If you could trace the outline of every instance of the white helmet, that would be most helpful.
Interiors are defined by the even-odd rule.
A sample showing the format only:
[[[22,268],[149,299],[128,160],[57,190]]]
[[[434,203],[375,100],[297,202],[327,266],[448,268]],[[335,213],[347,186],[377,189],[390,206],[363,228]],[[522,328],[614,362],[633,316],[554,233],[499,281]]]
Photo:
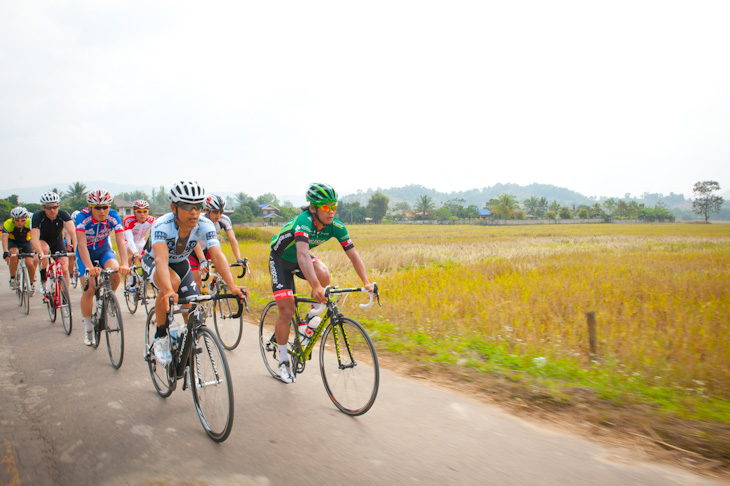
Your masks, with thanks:
[[[179,181],[172,186],[169,191],[169,199],[173,204],[182,203],[190,203],[195,204],[200,203],[204,203],[206,198],[205,191],[197,182],[191,181]]]
[[[28,210],[24,207],[15,207],[15,208],[11,210],[10,214],[11,218],[16,219],[26,218],[30,216],[30,214]]]
[[[40,199],[40,203],[43,205],[53,204],[60,203],[60,199],[59,195],[54,192],[47,192],[43,193]]]

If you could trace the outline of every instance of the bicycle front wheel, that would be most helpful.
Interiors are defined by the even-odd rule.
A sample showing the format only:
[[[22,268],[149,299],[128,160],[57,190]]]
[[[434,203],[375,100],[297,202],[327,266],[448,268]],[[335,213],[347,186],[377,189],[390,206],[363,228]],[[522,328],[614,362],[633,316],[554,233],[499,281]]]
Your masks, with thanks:
[[[168,397],[174,389],[173,384],[170,380],[168,371],[168,367],[157,362],[153,350],[154,337],[157,329],[155,312],[152,312],[147,315],[145,338],[145,347],[144,358],[148,365],[149,371],[155,388],[158,394],[164,398]]]
[[[23,267],[23,305],[25,314],[28,315],[29,313],[30,289],[31,284],[29,278],[27,267]]]
[[[54,296],[54,315],[55,313],[55,303],[59,301],[59,307],[58,311],[60,312],[64,331],[67,335],[70,335],[72,330],[72,317],[70,296],[66,282],[64,278],[61,278],[59,282],[59,294],[58,301],[56,301]]]
[[[116,296],[112,293],[106,294],[105,313],[105,331],[107,347],[112,366],[117,370],[122,365],[124,352],[124,338],[123,325],[120,308]]]
[[[16,294],[18,301],[18,306],[22,306],[24,301],[23,284],[23,273],[22,268],[19,263],[15,273],[16,289]]]
[[[243,314],[236,319],[231,317],[237,309],[238,302],[233,299],[223,299],[214,301],[213,314],[215,330],[225,349],[232,350],[236,348],[241,341],[243,321]],[[219,295],[230,293],[228,287],[224,284],[219,287],[216,293]]]
[[[57,310],[56,306],[58,295],[58,291],[55,278],[50,278],[47,280],[47,284],[51,290],[49,291],[47,295],[44,295],[44,300],[46,304],[49,317],[51,322],[55,323],[57,316]]]
[[[276,379],[280,379],[278,368],[279,366],[279,349],[276,341],[275,332],[275,325],[279,315],[279,310],[275,301],[272,301],[267,304],[262,312],[260,320],[258,338],[261,352],[264,363],[270,374]],[[293,349],[293,345],[292,333],[290,332],[289,350]]]
[[[337,408],[348,415],[356,416],[364,414],[372,407],[377,395],[379,384],[379,366],[374,346],[371,339],[361,324],[351,318],[341,317],[335,322],[331,322],[323,332],[319,356],[321,374],[325,388],[330,398]]]
[[[157,293],[157,288],[151,283],[146,280],[143,280],[143,290],[142,297],[146,312],[149,314],[154,310]]]
[[[131,292],[128,287],[131,283],[136,281],[136,277],[131,275],[126,275],[123,282],[124,288],[124,295],[127,307],[132,315],[136,312],[138,305],[140,286],[137,284]]]
[[[195,340],[193,344],[189,365],[190,380],[194,403],[201,423],[208,436],[216,442],[223,442],[229,435],[233,426],[234,410],[234,403],[232,382],[226,357],[219,339],[205,326],[201,326],[195,333]]]

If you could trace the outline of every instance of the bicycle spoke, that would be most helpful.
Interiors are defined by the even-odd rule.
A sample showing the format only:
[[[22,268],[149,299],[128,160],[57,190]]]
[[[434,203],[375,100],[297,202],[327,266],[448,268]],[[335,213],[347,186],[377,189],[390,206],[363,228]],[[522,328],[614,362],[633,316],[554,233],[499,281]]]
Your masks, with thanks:
[[[72,330],[72,315],[70,298],[68,289],[65,280],[61,277],[59,288],[59,310],[64,328],[64,332],[68,335],[70,335]]]
[[[106,301],[105,332],[108,352],[112,366],[117,369],[122,365],[124,352],[124,336],[122,319],[120,309],[116,297],[112,292],[106,295]]]

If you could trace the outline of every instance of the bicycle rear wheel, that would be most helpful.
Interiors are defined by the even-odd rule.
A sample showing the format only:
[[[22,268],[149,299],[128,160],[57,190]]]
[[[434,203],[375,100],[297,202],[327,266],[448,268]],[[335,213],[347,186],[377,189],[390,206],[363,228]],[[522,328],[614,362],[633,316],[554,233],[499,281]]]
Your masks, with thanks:
[[[136,276],[130,275],[125,275],[123,284],[125,301],[130,313],[134,314],[137,310],[139,298],[139,293],[141,289],[138,281]],[[133,282],[137,283],[132,292],[128,288],[129,284]]]
[[[234,403],[232,382],[226,357],[219,339],[207,326],[202,326],[194,333],[195,339],[189,364],[191,388],[195,405],[200,421],[208,436],[216,442],[223,442],[229,435],[233,426],[234,410]]]
[[[335,322],[331,322],[323,332],[320,350],[320,369],[325,388],[330,398],[338,409],[349,415],[355,416],[364,414],[372,407],[377,395],[379,384],[379,366],[374,346],[371,339],[361,324],[351,318],[341,317]]]
[[[77,288],[78,282],[78,271],[77,267],[75,267],[73,272],[70,273],[70,283],[73,288]]]
[[[271,301],[265,306],[260,319],[258,338],[261,352],[264,363],[270,374],[276,379],[280,379],[278,368],[279,366],[279,350],[275,336],[275,325],[279,315],[279,310],[275,301]],[[291,331],[290,334],[289,349],[293,349],[293,339]]]
[[[123,325],[120,308],[115,294],[109,292],[106,296],[105,315],[105,331],[107,347],[112,366],[117,369],[122,365],[124,352],[124,338]]]
[[[30,314],[29,313],[30,289],[30,282],[27,268],[23,266],[23,309],[26,315]]]
[[[158,394],[164,398],[168,397],[174,389],[173,384],[170,380],[168,371],[168,367],[157,362],[152,348],[157,327],[156,324],[156,315],[154,311],[147,315],[145,338],[145,349],[144,358],[147,363],[154,386]]]
[[[236,319],[231,317],[237,309],[238,302],[234,299],[224,299],[214,301],[213,308],[213,314],[215,329],[218,336],[225,349],[232,350],[236,348],[241,341],[243,321],[243,314]],[[216,295],[231,293],[227,286],[223,284],[218,289]]]
[[[52,277],[47,280],[47,284],[51,291],[44,295],[44,300],[46,304],[49,317],[51,322],[55,323],[57,316],[57,310],[56,306],[58,295],[58,291],[55,278]]]
[[[64,331],[67,335],[70,335],[72,330],[72,315],[70,297],[67,285],[64,278],[61,278],[59,282],[59,292],[60,294],[59,299],[60,305],[58,311],[60,312]],[[56,310],[55,305],[56,301],[54,297],[54,315]]]

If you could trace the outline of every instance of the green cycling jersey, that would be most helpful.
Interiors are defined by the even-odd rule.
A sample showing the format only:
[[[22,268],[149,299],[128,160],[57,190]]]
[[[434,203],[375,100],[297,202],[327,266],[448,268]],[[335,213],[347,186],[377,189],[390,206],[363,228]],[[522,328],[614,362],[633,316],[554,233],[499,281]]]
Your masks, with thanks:
[[[295,242],[300,241],[308,243],[310,249],[316,247],[332,238],[336,238],[345,251],[354,247],[346,228],[342,222],[335,218],[333,222],[318,232],[315,226],[312,213],[308,211],[303,212],[285,224],[277,235],[272,238],[271,243],[272,253],[287,261],[297,262],[296,247]]]

